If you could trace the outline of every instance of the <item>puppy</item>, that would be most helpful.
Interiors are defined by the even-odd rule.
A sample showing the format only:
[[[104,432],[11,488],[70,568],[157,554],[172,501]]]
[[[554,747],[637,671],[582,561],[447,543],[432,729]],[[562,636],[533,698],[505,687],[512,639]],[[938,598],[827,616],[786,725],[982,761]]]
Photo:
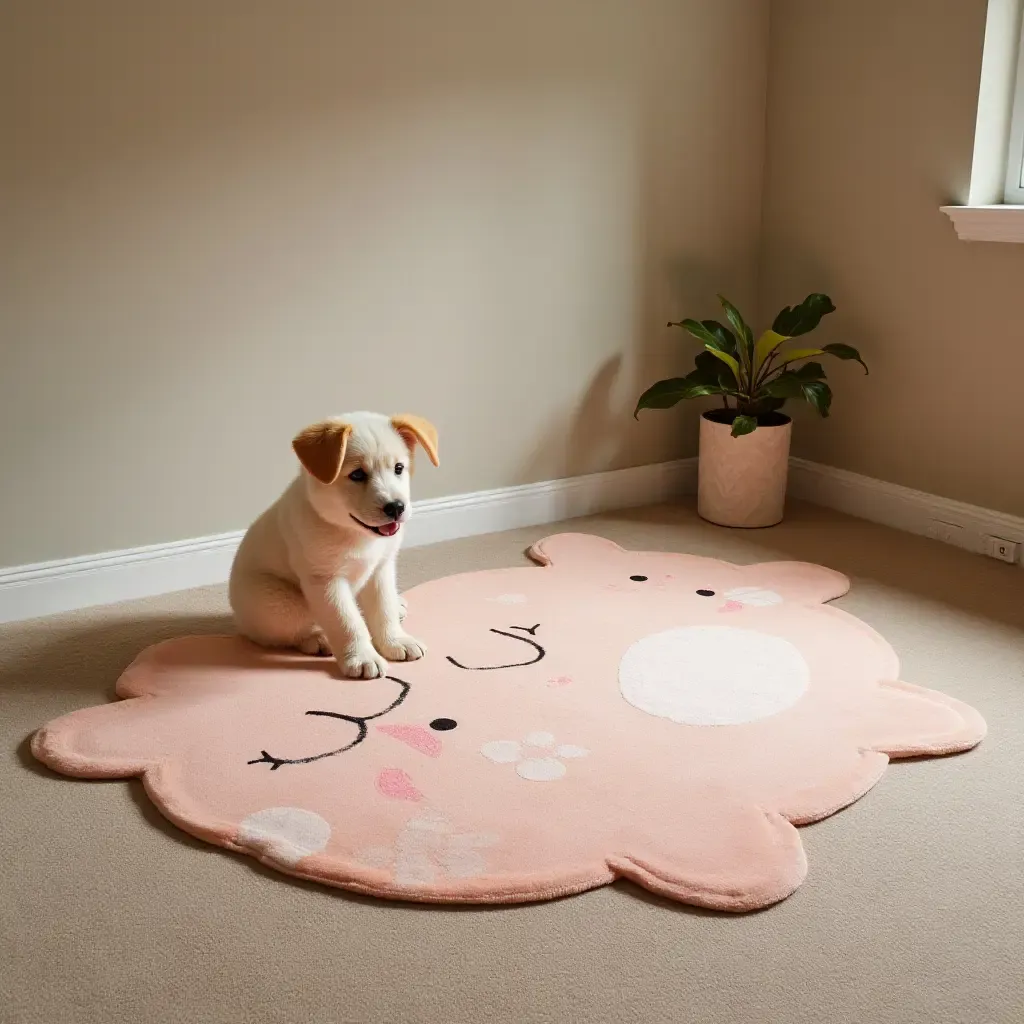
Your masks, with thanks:
[[[437,431],[429,421],[413,415],[392,416],[362,412],[332,418],[305,428],[292,443],[303,469],[278,500],[248,528],[235,557],[230,575],[229,596],[237,627],[243,635],[263,646],[296,648],[306,654],[334,655],[343,677],[370,679],[385,675],[388,661],[416,660],[425,654],[425,646],[403,630],[404,604],[397,590],[396,559],[411,505],[409,484],[415,447],[418,443],[437,467]]]

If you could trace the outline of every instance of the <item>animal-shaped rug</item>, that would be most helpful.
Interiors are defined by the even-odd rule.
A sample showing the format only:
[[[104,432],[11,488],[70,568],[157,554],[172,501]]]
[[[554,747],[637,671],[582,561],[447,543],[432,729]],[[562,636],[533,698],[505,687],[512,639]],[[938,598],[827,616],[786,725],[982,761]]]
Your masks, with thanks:
[[[818,565],[778,562],[743,566],[685,554],[631,552],[595,535],[560,534],[539,542],[530,553],[540,566],[477,572],[434,580],[408,592],[407,628],[429,646],[424,660],[392,665],[389,677],[371,681],[342,681],[332,660],[263,650],[235,637],[186,637],[144,650],[116,683],[120,701],[73,712],[42,727],[32,742],[33,754],[58,772],[89,778],[141,776],[151,801],[177,826],[210,843],[248,854],[283,872],[372,895],[423,901],[499,903],[553,898],[625,878],[672,899],[721,910],[748,911],[779,901],[800,886],[808,868],[797,827],[836,813],[878,783],[890,758],[955,753],[977,745],[986,730],[980,714],[953,698],[900,681],[896,655],[879,634],[846,612],[824,605],[849,589],[846,577]]]

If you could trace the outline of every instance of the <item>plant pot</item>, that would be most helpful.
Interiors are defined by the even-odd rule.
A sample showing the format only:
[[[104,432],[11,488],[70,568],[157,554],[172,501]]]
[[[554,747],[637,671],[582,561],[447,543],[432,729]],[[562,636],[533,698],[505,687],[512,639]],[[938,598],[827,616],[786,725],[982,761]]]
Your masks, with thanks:
[[[718,525],[743,528],[758,528],[776,525],[783,519],[792,423],[790,418],[778,412],[760,419],[756,431],[737,437],[731,437],[731,426],[735,413],[727,410],[712,410],[701,415],[698,481],[698,515]]]

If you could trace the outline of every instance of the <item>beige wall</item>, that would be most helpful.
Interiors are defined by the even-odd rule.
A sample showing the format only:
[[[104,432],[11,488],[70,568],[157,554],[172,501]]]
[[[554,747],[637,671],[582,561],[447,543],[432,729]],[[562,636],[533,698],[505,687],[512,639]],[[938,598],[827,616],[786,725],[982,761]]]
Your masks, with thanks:
[[[860,0],[840,3],[817,0],[776,0],[772,3],[767,157],[760,304],[765,315],[815,289],[830,292],[839,308],[821,337],[860,345],[873,373],[865,380],[848,364],[838,364],[832,376],[836,394],[833,418],[823,423],[800,416],[795,435],[796,454],[912,487],[1012,513],[1024,515],[1024,245],[961,243],[938,206],[967,198],[986,9],[985,0]]]
[[[760,210],[767,4],[761,0],[323,0],[211,0],[145,5],[132,0],[7,0],[2,7],[2,321],[0,566],[208,534],[245,526],[292,474],[291,435],[311,419],[352,408],[420,412],[442,429],[442,469],[419,475],[419,496],[453,493],[663,460],[694,452],[692,411],[630,419],[635,397],[646,384],[689,363],[663,321],[704,305],[720,287],[753,302]]]

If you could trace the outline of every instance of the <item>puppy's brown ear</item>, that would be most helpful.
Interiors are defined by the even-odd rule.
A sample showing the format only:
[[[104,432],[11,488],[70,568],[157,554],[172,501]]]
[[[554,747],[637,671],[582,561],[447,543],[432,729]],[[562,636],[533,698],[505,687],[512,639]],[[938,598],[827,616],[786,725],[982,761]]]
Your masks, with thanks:
[[[293,439],[292,446],[302,465],[313,477],[325,484],[332,484],[337,480],[343,464],[352,426],[340,420],[326,420],[306,428]]]
[[[391,417],[391,425],[403,438],[411,452],[417,442],[422,446],[434,466],[439,466],[438,447],[438,435],[436,427],[429,421],[419,416],[408,414],[404,414]]]

